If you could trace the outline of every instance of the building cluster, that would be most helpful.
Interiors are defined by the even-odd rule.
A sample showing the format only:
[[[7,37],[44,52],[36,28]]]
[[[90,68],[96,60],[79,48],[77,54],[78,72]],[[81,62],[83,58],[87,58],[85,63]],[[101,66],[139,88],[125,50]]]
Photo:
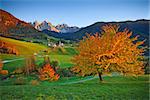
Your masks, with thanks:
[[[56,47],[63,47],[64,46],[64,42],[63,44],[60,40],[58,43],[50,42],[48,42],[48,46],[51,47],[55,48]]]

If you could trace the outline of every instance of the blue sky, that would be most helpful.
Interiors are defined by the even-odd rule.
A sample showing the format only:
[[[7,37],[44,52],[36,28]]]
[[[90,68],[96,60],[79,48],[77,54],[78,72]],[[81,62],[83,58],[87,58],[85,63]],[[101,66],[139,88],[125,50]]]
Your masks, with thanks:
[[[51,22],[51,23],[55,25],[65,23],[71,25],[75,25],[81,27],[83,27],[94,23],[100,21],[122,21],[129,20],[146,19],[150,19],[148,15],[149,4],[149,0],[0,0],[0,8],[9,12],[18,18],[27,22],[32,22],[36,20],[40,21],[47,20]]]

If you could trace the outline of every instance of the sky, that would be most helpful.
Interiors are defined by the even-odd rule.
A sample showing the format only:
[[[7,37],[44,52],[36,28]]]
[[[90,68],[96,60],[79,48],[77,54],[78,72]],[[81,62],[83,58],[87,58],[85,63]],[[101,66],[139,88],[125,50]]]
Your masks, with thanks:
[[[92,24],[96,22],[105,21],[103,22],[114,21],[124,21],[129,20],[146,19],[150,19],[149,12],[149,4],[150,6],[149,0],[0,0],[0,8],[9,12],[15,16],[16,17],[24,21],[28,22],[32,22],[36,20],[41,22],[45,20],[50,22],[55,25],[65,23],[72,26],[84,27]]]

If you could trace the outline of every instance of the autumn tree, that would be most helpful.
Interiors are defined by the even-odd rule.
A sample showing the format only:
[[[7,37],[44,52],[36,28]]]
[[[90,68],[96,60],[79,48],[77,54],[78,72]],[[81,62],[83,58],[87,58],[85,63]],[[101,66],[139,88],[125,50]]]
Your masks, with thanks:
[[[8,70],[3,70],[3,63],[1,59],[0,60],[0,75],[7,75],[8,74]]]
[[[75,56],[74,55],[73,61],[75,64],[75,66],[71,69],[75,72],[83,76],[88,75],[98,74],[100,81],[102,81],[102,74],[113,72],[113,71],[116,72],[122,73],[124,75],[134,75],[143,74],[143,60],[142,62],[143,56],[144,48],[138,47],[145,41],[137,41],[138,37],[138,36],[131,38],[132,32],[126,29],[122,31],[119,31],[119,26],[117,25],[107,24],[109,25],[103,25],[101,34],[99,33],[94,34],[96,35],[89,35],[89,33],[86,37],[85,36],[81,42],[80,40],[79,46],[77,49],[79,52],[79,54]]]
[[[52,67],[50,63],[50,59],[48,55],[47,54],[44,58],[44,63],[41,69],[40,67],[38,70],[39,74],[39,79],[44,81],[45,80],[54,81],[58,80],[60,76],[57,74],[55,69],[52,68],[56,66],[54,66]],[[53,63],[53,65],[54,65],[54,64]]]
[[[50,81],[54,81],[58,80],[60,76],[58,75],[49,63],[45,64],[44,65],[44,66],[38,70],[39,74],[39,79],[43,81],[46,80]]]
[[[0,39],[0,53],[14,54],[17,55],[20,53],[18,51],[14,45],[8,42],[2,41]]]

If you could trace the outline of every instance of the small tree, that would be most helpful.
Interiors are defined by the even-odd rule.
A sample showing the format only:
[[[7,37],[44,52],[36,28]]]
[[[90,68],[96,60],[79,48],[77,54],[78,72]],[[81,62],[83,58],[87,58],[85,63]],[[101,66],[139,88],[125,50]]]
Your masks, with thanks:
[[[51,64],[50,64],[50,59],[48,55],[44,56],[44,63],[42,67],[43,67],[38,69],[38,72],[39,72],[39,79],[44,81],[44,80],[55,81],[59,79],[60,76],[56,73],[56,70],[54,68],[57,66],[54,66],[54,65],[56,65],[55,63],[53,63],[53,67],[51,66]],[[54,68],[53,67],[54,67]]]
[[[25,59],[25,69],[24,70],[27,75],[28,75],[32,72],[36,70],[35,57],[34,55],[28,55],[30,56],[27,55]]]
[[[79,46],[77,49],[79,52],[79,54],[75,56],[74,55],[73,61],[75,64],[75,65],[72,70],[77,73],[78,73],[83,76],[88,75],[94,74],[98,74],[99,76],[100,81],[102,81],[102,74],[112,72],[112,71],[119,72],[125,75],[134,75],[143,74],[143,61],[140,60],[144,58],[143,57],[142,55],[144,51],[144,48],[139,48],[140,45],[143,44],[144,41],[137,41],[138,36],[131,38],[132,32],[128,32],[130,31],[126,29],[122,31],[119,31],[119,26],[110,24],[102,27],[103,32],[102,30],[101,36],[98,32],[94,35],[90,35],[88,34],[81,42],[80,40]]]
[[[60,76],[59,76],[51,66],[48,62],[47,64],[43,64],[45,65],[41,68],[40,68],[38,72],[39,72],[39,79],[43,81],[46,80],[50,81],[54,81],[58,80]]]

